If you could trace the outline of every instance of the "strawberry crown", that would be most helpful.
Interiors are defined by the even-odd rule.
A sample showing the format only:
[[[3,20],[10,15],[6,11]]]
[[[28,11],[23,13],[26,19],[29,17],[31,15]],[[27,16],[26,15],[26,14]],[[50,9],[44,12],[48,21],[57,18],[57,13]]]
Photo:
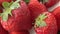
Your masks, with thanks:
[[[7,21],[8,19],[8,15],[11,15],[12,17],[12,10],[15,9],[19,8],[20,6],[19,1],[20,3],[20,0],[16,0],[14,3],[13,1],[9,3],[10,2],[3,2],[2,5],[4,8],[3,13],[0,13],[0,17],[1,16],[3,21]]]
[[[47,25],[45,21],[43,20],[47,18],[46,13],[42,14],[40,14],[35,20],[35,27],[34,25],[35,29],[37,27],[43,27]]]

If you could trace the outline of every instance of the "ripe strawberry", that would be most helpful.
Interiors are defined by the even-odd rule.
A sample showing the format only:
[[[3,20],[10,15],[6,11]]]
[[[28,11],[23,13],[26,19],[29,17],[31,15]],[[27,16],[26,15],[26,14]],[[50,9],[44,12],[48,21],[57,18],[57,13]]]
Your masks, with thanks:
[[[54,9],[52,13],[55,15],[57,22],[59,32],[60,30],[60,6],[58,7],[55,9]]]
[[[0,34],[8,34],[8,32],[4,29],[3,28],[1,24],[0,25]]]
[[[13,0],[0,0],[0,6],[1,6],[3,2],[11,2]]]
[[[15,32],[11,32],[8,34],[28,34],[30,33],[26,30],[21,30],[23,31]]]
[[[46,4],[44,5],[48,8],[54,5],[58,2],[60,1],[60,0],[38,0],[40,1],[44,4]]]
[[[36,0],[30,0],[29,4],[28,5],[29,8],[31,12],[32,18],[33,23],[34,21],[34,20],[36,17],[37,16],[41,13],[46,11],[47,10],[45,6],[41,3],[40,3]]]
[[[2,27],[1,22],[1,16],[0,19],[0,34],[8,34],[8,32]],[[0,5],[0,14],[2,11],[2,7]]]
[[[35,28],[36,34],[57,34],[57,26],[56,21],[54,15],[48,12],[44,12],[38,16],[35,20],[35,26],[34,24]]]
[[[30,12],[24,1],[16,0],[15,2],[7,3],[9,2],[5,2],[4,1],[3,6],[5,9],[3,13],[1,13],[1,17],[2,17],[1,22],[2,26],[7,30],[10,31],[14,32],[12,31],[17,31],[17,32],[21,30],[28,30],[32,28],[32,24],[31,19]],[[7,5],[8,6],[5,5],[6,3]],[[19,2],[20,2],[20,3],[19,4]]]

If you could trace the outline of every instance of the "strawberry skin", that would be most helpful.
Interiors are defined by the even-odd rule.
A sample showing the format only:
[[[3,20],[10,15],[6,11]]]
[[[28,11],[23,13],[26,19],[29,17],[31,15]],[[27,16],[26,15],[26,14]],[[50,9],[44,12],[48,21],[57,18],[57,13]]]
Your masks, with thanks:
[[[1,6],[3,2],[11,2],[13,0],[0,0],[0,6]]]
[[[55,9],[54,9],[52,13],[55,15],[57,22],[59,32],[60,30],[60,6],[58,7]]]
[[[26,30],[22,30],[23,31],[14,32],[16,31],[13,32],[8,33],[10,34],[28,34],[30,33]]]
[[[47,0],[49,1],[45,3],[45,6],[49,8],[50,7],[54,5],[58,2],[60,1],[60,0]]]
[[[45,6],[41,3],[40,3],[36,0],[30,0],[29,4],[28,5],[29,8],[31,12],[32,20],[34,23],[34,20],[36,17],[37,16],[41,13],[46,11],[47,10]]]
[[[0,34],[8,34],[8,31],[5,30],[2,26],[1,24],[1,17],[0,17]],[[0,9],[0,14],[3,11]],[[0,7],[1,8],[1,7]]]
[[[3,28],[1,24],[0,25],[0,34],[8,34],[8,32]]]
[[[38,19],[40,20],[39,22],[40,24],[39,24],[38,28],[37,26],[36,22],[37,24],[38,22],[37,22],[35,20],[35,28],[36,34],[57,34],[57,27],[56,20],[53,14],[52,14],[48,12],[45,12],[41,14],[41,15],[45,13],[45,16],[47,16],[45,19],[43,15],[44,20],[43,18],[42,22],[41,22],[40,18],[41,20],[42,18],[42,16],[38,17],[36,20],[38,21],[37,19]]]
[[[12,16],[9,16],[8,20],[7,21],[3,21],[1,18],[1,23],[4,28],[9,31],[17,31],[24,30],[28,30],[32,28],[32,24],[31,19],[30,12],[24,1],[20,1],[20,7],[16,9],[12,10]]]

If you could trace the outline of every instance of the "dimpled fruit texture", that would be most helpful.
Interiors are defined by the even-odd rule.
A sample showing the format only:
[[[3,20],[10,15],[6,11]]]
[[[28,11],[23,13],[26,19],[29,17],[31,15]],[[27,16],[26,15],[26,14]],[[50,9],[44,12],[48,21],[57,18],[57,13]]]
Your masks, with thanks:
[[[48,12],[47,11],[46,16],[47,16],[45,20],[44,18],[44,20],[46,24],[46,26],[40,27],[35,28],[36,34],[57,34],[57,27],[56,20],[53,14],[52,14]],[[45,13],[45,12],[44,11],[44,13]]]
[[[8,20],[6,21],[1,20],[1,23],[4,28],[9,31],[17,31],[24,30],[28,30],[32,28],[32,24],[31,19],[30,12],[24,1],[21,1],[20,3],[20,7],[14,10],[12,10],[12,16],[9,16]]]

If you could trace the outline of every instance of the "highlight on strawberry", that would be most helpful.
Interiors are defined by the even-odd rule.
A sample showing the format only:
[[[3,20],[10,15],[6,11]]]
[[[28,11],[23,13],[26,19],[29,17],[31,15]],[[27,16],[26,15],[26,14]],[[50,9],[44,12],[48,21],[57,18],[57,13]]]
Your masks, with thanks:
[[[60,30],[60,6],[58,6],[58,7],[54,9],[51,13],[53,13],[55,16],[57,23],[59,32]]]
[[[41,2],[48,8],[52,6],[53,6],[60,1],[60,0],[37,0]]]

